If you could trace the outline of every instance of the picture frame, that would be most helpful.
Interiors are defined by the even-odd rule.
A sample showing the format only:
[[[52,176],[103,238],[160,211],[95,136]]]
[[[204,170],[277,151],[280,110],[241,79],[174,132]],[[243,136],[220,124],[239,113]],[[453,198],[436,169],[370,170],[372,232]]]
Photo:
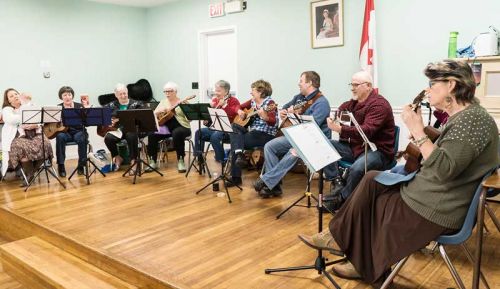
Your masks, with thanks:
[[[311,44],[312,48],[321,48],[338,46],[342,46],[344,41],[343,24],[343,0],[319,0],[310,2],[311,26]]]

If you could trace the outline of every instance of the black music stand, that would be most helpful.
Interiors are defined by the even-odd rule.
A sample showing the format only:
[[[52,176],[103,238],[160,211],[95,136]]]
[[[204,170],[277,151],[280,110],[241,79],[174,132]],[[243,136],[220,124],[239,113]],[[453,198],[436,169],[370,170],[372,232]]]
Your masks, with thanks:
[[[194,167],[198,172],[201,175],[206,171],[209,178],[211,178],[211,176],[208,165],[205,159],[203,154],[204,150],[201,146],[202,141],[201,136],[201,121],[211,121],[210,115],[208,111],[210,104],[206,103],[184,104],[180,103],[179,106],[189,121],[197,120],[200,133],[199,143],[198,144],[201,150],[200,153],[194,156],[190,164],[186,173],[185,177],[188,177],[190,170]],[[196,161],[198,161],[199,167],[196,165]]]
[[[287,128],[283,130],[285,136],[289,141],[308,167],[311,172],[318,171],[319,175],[318,204],[317,203],[318,215],[318,232],[323,232],[323,168],[334,161],[340,159],[340,155],[336,151],[315,122],[312,122]],[[265,269],[265,274],[277,272],[293,271],[313,269],[317,270],[318,274],[322,274],[328,278],[335,288],[340,289],[341,288],[328,272],[326,267],[337,263],[344,262],[347,258],[343,258],[328,262],[322,253],[321,249],[317,251],[317,256],[314,265],[281,268]],[[335,252],[339,256],[342,252]]]
[[[112,109],[107,107],[101,108],[80,108],[62,109],[62,120],[64,126],[80,127],[84,137],[85,143],[88,144],[88,134],[85,127],[92,126],[107,126],[111,125],[111,119]],[[85,171],[85,176],[88,184],[90,184],[90,178],[97,170],[103,177],[107,177],[88,156],[89,149],[86,154]],[[77,171],[78,167],[73,170],[68,179],[69,181]],[[89,171],[93,168],[92,172]]]
[[[61,120],[61,107],[43,107],[40,109],[22,109],[22,124],[36,124],[42,126],[46,123],[59,123]],[[45,149],[45,137],[42,130],[42,144],[43,162],[30,180],[28,180],[28,184],[24,191],[26,192],[31,186],[36,178],[44,171],[47,179],[47,183],[50,183],[49,177],[49,173],[57,180],[64,189],[66,189],[65,185],[62,182],[55,173],[51,161],[47,162],[46,154]]]
[[[309,168],[306,174],[307,176],[307,182],[306,189],[303,195],[286,208],[279,213],[276,217],[277,220],[284,214],[288,211],[295,206],[310,208],[311,206],[311,198],[315,200],[318,204],[318,199],[311,193],[310,189],[311,183],[314,173],[310,173]],[[301,124],[306,122],[313,121],[309,118],[304,118],[304,116],[293,113],[287,113],[287,117],[292,124],[293,125]],[[299,204],[304,198],[307,198],[307,205],[303,205]]]
[[[155,116],[152,109],[133,109],[131,110],[121,110],[117,111],[117,115],[123,128],[123,133],[131,132],[135,132],[138,140],[138,151],[137,158],[134,164],[127,169],[123,174],[123,177],[131,170],[135,167],[135,171],[134,175],[133,184],[137,183],[136,182],[137,175],[142,176],[141,165],[145,165],[155,172],[162,176],[164,175],[156,169],[151,166],[145,161],[141,157],[140,147],[141,143],[139,137],[139,133],[148,134],[146,133],[156,132],[158,129],[158,124]]]
[[[212,124],[209,129],[226,133],[234,133],[230,122],[228,117],[226,113],[223,109],[216,109],[210,108],[208,109],[211,118]],[[242,188],[238,185],[233,183],[226,175],[226,162],[222,161],[221,164],[221,174],[217,178],[210,182],[195,193],[198,194],[203,190],[213,184],[222,180],[226,193],[228,197],[228,202],[232,203],[229,192],[226,185],[228,183],[234,184],[241,192]]]

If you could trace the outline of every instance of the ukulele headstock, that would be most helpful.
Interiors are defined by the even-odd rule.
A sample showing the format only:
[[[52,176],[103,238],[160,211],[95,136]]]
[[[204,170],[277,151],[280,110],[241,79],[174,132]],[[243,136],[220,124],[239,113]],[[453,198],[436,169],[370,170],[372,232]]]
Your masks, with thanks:
[[[412,102],[411,106],[412,106],[414,111],[416,112],[419,107],[420,107],[422,102],[424,99],[426,95],[426,90],[422,90],[414,99]]]

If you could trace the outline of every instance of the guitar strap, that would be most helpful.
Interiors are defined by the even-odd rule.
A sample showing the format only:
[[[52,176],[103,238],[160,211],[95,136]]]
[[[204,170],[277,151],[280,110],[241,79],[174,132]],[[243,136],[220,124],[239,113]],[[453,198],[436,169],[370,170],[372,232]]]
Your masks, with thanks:
[[[316,94],[316,95],[306,102],[306,104],[302,107],[302,111],[301,114],[302,114],[310,108],[322,95],[321,91],[318,91]]]

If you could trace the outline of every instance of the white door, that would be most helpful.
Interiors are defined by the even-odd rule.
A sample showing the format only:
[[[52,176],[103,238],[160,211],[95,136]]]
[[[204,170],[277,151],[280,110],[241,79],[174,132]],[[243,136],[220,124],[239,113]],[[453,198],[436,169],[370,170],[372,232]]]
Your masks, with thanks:
[[[225,80],[229,82],[231,86],[231,92],[237,95],[238,90],[237,73],[237,56],[236,27],[226,27],[205,31],[201,31],[199,34],[200,59],[199,64],[199,95],[201,101],[209,101],[209,95],[213,90],[215,82],[219,80]]]

